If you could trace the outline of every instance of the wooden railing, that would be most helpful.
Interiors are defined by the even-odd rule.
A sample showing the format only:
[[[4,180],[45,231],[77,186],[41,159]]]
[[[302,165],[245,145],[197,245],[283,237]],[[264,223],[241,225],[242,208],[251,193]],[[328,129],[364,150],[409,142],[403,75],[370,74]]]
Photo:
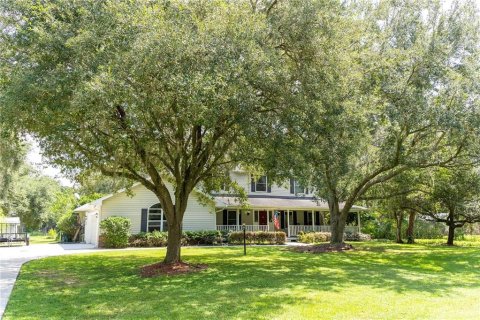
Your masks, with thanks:
[[[242,231],[242,225],[218,225],[217,224],[216,229],[220,231]],[[269,230],[268,225],[245,225],[245,230],[248,231],[267,231]]]
[[[331,232],[331,226],[329,225],[291,225],[290,224],[288,232],[289,231],[288,235],[292,237],[293,237],[297,236],[299,232],[303,231],[304,232]],[[358,226],[345,226],[345,232],[352,233],[359,233],[359,229]]]

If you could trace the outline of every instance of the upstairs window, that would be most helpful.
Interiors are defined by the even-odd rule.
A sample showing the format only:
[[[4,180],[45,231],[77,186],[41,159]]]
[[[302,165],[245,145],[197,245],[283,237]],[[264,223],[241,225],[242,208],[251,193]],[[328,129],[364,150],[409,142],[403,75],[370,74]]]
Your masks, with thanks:
[[[290,193],[293,194],[304,194],[308,193],[308,190],[303,186],[298,181],[294,179],[290,179]]]
[[[251,191],[254,192],[271,192],[271,188],[268,182],[268,180],[267,176],[261,176],[256,180],[255,181],[255,177],[252,176],[251,181]]]

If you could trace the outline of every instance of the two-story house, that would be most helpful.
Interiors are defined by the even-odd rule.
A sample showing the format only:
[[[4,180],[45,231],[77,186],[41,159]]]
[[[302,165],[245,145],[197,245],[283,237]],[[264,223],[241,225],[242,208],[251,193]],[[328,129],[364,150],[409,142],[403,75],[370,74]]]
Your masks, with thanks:
[[[236,169],[230,173],[232,179],[247,191],[248,197],[246,203],[240,203],[236,197],[222,192],[212,194],[213,200],[210,204],[200,200],[206,198],[198,191],[194,191],[189,199],[183,222],[183,230],[206,230],[237,231],[241,230],[244,223],[247,231],[271,231],[278,230],[274,224],[274,214],[278,217],[280,230],[285,231],[289,237],[296,237],[299,231],[330,231],[327,203],[314,198],[311,190],[302,186],[293,178],[280,185],[269,182],[266,176],[254,177],[248,172],[241,169]],[[131,187],[132,195],[123,190],[109,195],[75,209],[84,218],[85,226],[84,239],[86,243],[98,244],[99,228],[100,221],[110,216],[122,216],[131,219],[131,233],[147,232],[156,230],[167,231],[168,226],[157,198],[152,192],[139,183]],[[360,232],[360,212],[365,208],[354,206],[348,220],[347,230],[351,232]]]

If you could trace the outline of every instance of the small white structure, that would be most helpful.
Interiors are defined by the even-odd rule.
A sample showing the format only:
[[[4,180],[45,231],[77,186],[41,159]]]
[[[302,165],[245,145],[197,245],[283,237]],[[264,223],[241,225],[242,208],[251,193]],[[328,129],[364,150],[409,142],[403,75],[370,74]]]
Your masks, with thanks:
[[[28,239],[28,235],[24,229],[22,225],[19,217],[0,217],[0,243],[6,243],[10,244],[14,242],[24,242],[28,245],[29,244]]]
[[[4,217],[0,218],[0,234],[6,234],[19,233],[21,230],[21,222],[19,217]]]

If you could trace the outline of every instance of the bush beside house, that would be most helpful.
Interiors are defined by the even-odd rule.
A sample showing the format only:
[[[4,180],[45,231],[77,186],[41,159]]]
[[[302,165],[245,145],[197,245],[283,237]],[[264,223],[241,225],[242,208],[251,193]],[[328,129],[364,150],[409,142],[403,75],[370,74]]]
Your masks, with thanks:
[[[223,233],[219,231],[207,231],[184,231],[182,234],[182,245],[192,246],[199,245],[216,245],[224,243],[235,244],[243,244],[243,232],[239,232]],[[168,241],[168,236],[167,232],[152,231],[154,232],[144,232],[130,236],[128,241],[130,247],[163,247],[167,245]],[[246,232],[246,240],[248,244],[284,244],[286,241],[286,234],[283,232]]]
[[[251,244],[285,244],[287,236],[285,232],[272,232],[261,231],[257,232],[245,232],[246,238],[246,243]],[[228,244],[243,244],[243,232],[231,232],[228,236]]]
[[[104,247],[109,248],[126,248],[129,244],[129,232],[131,223],[128,218],[120,217],[115,217],[113,216],[101,221],[100,226],[102,230],[102,243]]]
[[[182,245],[211,245],[220,244],[225,241],[222,236],[222,233],[219,231],[184,231],[182,234]],[[134,247],[163,247],[167,245],[168,233],[166,232],[152,231],[154,232],[144,232],[137,234],[129,236],[129,246]]]
[[[331,232],[300,232],[298,235],[298,241],[304,243],[312,243],[329,242],[331,238]],[[344,241],[367,241],[371,240],[371,236],[369,234],[359,233],[344,233]]]
[[[327,232],[299,232],[298,237],[298,241],[304,243],[313,243],[326,242],[330,241],[331,237],[331,233]]]

